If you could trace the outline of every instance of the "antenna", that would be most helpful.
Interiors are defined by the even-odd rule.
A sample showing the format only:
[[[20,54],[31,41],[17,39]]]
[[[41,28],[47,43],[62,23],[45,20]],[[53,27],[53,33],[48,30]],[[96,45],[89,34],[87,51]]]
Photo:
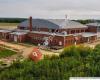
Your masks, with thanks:
[[[68,17],[67,13],[65,16],[65,20],[67,21]]]
[[[66,25],[67,27],[68,16],[66,13],[65,18]]]

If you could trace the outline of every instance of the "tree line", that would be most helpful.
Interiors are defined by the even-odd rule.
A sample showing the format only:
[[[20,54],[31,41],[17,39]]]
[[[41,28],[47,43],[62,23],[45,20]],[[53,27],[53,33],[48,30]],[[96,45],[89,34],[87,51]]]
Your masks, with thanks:
[[[25,18],[0,18],[0,22],[3,23],[19,23],[27,19]]]
[[[98,22],[100,23],[100,20],[91,19],[88,19],[84,20],[72,20],[83,24],[86,24],[91,23]]]
[[[0,22],[5,23],[19,23],[27,19],[28,18],[0,18]],[[79,23],[85,24],[93,22],[100,22],[100,20],[88,19],[84,20],[72,20],[74,21],[81,22]]]

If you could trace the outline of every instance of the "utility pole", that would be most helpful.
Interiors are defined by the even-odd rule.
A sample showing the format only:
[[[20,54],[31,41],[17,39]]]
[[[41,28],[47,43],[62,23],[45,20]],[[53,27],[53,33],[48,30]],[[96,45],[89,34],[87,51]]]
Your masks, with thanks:
[[[66,36],[64,34],[64,48],[65,46],[66,40]]]
[[[65,26],[67,27],[67,22],[68,18],[67,20],[68,17],[66,13],[65,18],[65,24],[66,22]],[[64,46],[65,48],[66,40],[66,34],[64,32]]]

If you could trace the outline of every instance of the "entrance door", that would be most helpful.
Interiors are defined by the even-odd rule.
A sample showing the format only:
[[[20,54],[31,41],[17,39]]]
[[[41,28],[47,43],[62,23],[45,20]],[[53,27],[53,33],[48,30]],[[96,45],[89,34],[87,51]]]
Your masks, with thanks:
[[[14,36],[14,41],[17,42],[17,36]]]

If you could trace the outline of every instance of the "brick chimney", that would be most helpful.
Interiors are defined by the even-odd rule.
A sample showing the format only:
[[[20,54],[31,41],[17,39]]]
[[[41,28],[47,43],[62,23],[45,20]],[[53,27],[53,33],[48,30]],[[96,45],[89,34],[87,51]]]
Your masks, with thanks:
[[[29,30],[32,31],[32,17],[30,15],[29,20]]]

